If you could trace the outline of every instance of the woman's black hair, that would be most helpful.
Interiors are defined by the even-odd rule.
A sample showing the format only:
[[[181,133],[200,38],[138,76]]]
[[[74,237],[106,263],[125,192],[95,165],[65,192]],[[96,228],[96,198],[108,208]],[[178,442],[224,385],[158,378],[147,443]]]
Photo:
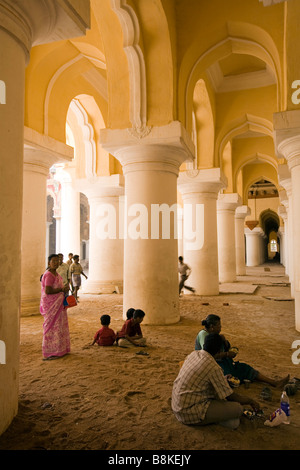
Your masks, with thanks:
[[[202,325],[208,328],[208,327],[216,325],[219,321],[220,323],[220,318],[219,316],[214,314],[209,314],[205,320],[202,320]]]
[[[48,256],[48,264],[49,264],[52,258],[57,257],[58,257],[58,254],[52,254]]]
[[[139,309],[138,309],[136,310],[135,310],[133,314],[133,318],[143,318],[145,315],[144,311],[143,311]]]
[[[128,319],[134,318],[133,317],[133,316],[135,309],[133,308],[129,308],[126,313],[127,320]]]

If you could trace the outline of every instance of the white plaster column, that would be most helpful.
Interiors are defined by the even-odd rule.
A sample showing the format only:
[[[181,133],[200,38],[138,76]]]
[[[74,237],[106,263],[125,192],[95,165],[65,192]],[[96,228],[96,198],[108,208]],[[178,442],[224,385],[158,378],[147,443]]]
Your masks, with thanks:
[[[284,225],[279,227],[278,233],[280,238],[280,262],[286,269],[286,265],[287,255],[286,257],[287,251],[287,242],[286,233],[287,219],[287,215],[286,208],[282,205],[281,204],[278,208],[278,212],[279,218],[280,216],[283,221]]]
[[[90,207],[90,229],[89,252],[89,273],[88,280],[84,282],[83,292],[93,294],[123,293],[123,274],[124,240],[123,234],[124,218],[122,212],[122,202],[120,198],[124,195],[124,178],[120,175],[113,175],[106,177],[100,177],[96,178],[91,182],[83,180],[76,183],[76,187],[87,196]]]
[[[217,203],[217,215],[218,237],[218,252],[219,274],[219,281],[222,283],[230,283],[236,281],[236,253],[235,230],[235,211],[238,206],[241,205],[241,197],[236,193],[229,194],[220,194]]]
[[[279,194],[280,201],[285,210],[284,226],[285,236],[285,272],[289,277],[290,267],[290,245],[292,244],[290,241],[289,215],[289,209],[288,198],[285,189],[280,189]]]
[[[262,239],[263,231],[260,227],[256,227],[252,230],[248,229],[250,228],[245,228],[246,244],[246,266],[258,266],[262,264]]]
[[[19,328],[21,281],[21,242],[23,183],[23,151],[24,85],[26,56],[21,42],[6,30],[0,16],[0,40],[1,74],[0,78],[5,84],[5,104],[0,104],[0,140],[1,144],[0,175],[1,222],[0,233],[1,246],[3,255],[1,265],[2,270],[0,294],[0,340],[5,343],[6,353],[6,364],[0,364],[0,394],[1,398],[0,415],[0,434],[6,429],[17,412],[18,404],[19,369]]]
[[[195,170],[189,170],[179,175],[178,182],[178,187],[183,199],[184,206],[184,225],[189,232],[193,230],[197,232],[197,237],[192,243],[187,233],[184,233],[184,261],[193,269],[189,280],[189,284],[194,287],[197,295],[218,295],[219,289],[218,250],[217,219],[217,200],[219,191],[227,186],[227,180],[225,176],[218,167],[213,169]]]
[[[275,146],[278,156],[286,159],[291,178],[291,188],[286,189],[289,199],[289,211],[291,215],[289,222],[292,226],[293,262],[292,270],[294,278],[293,288],[293,292],[295,300],[295,328],[300,332],[300,219],[299,215],[300,199],[300,110],[295,110],[282,113],[277,113],[273,116],[275,137]]]
[[[245,205],[236,208],[235,215],[235,229],[236,251],[236,273],[238,276],[242,276],[246,274],[245,249],[245,236],[244,232],[245,226],[245,218],[251,214],[251,211],[249,207]]]
[[[179,321],[178,268],[177,212],[177,179],[180,165],[188,158],[193,159],[193,146],[187,133],[179,122],[173,122],[168,125],[160,127],[147,128],[145,133],[138,133],[135,129],[114,130],[104,129],[100,131],[100,141],[103,147],[116,157],[122,164],[125,177],[125,196],[127,207],[125,221],[123,316],[130,307],[142,309],[146,315],[143,323],[152,324],[170,324]],[[159,221],[159,212],[163,212],[162,226]]]
[[[0,232],[1,247],[3,253],[1,267],[4,274],[1,279],[0,300],[0,340],[5,344],[6,356],[6,363],[0,365],[0,394],[1,398],[0,415],[0,434],[6,430],[17,412],[18,406],[19,371],[19,325],[21,286],[21,248],[23,185],[23,151],[25,68],[28,63],[32,45],[36,45],[82,34],[87,26],[82,19],[77,6],[54,0],[48,0],[41,2],[37,0],[28,0],[24,2],[8,0],[0,3],[0,33],[1,79],[2,85],[0,112],[0,140],[1,144],[0,173],[0,197],[2,209],[2,222]],[[90,11],[82,2],[80,6],[82,14]]]
[[[288,271],[289,279],[291,286],[291,295],[294,299],[294,265],[295,261],[294,244],[293,219],[293,207],[292,188],[292,184],[291,173],[289,169],[287,164],[278,165],[278,178],[280,185],[284,188],[285,192],[285,196],[281,194],[281,198],[284,198],[282,202],[286,208],[287,212],[288,238],[289,242],[288,247]]]
[[[21,246],[22,251],[21,272],[21,315],[24,316],[28,315],[39,314],[39,309],[41,289],[40,284],[40,276],[46,268],[45,261],[47,222],[46,205],[47,177],[51,166],[55,163],[62,160],[71,160],[73,156],[73,149],[48,137],[46,138],[42,135],[31,129],[25,127],[24,136],[24,168],[23,191],[22,239]]]
[[[68,254],[71,253],[80,255],[80,192],[74,188],[74,178],[72,169],[69,170],[62,165],[57,167],[55,177],[61,184],[61,205],[60,218],[56,217],[57,223],[56,252],[61,252],[64,256],[64,260],[68,259]]]

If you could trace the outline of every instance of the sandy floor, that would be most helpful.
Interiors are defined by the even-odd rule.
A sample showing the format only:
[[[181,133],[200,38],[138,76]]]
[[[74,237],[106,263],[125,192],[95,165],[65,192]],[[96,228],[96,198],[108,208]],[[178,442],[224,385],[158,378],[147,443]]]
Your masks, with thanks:
[[[122,326],[122,295],[81,296],[79,305],[69,310],[69,321],[72,351],[70,355],[55,361],[42,361],[41,349],[42,333],[42,316],[21,318],[20,400],[18,414],[9,428],[0,438],[0,450],[31,449],[66,450],[183,450],[216,449],[221,450],[300,449],[300,390],[291,399],[291,424],[270,428],[264,426],[264,419],[251,421],[244,417],[239,428],[235,432],[216,425],[211,425],[204,428],[184,426],[175,419],[170,408],[170,400],[173,382],[178,372],[178,362],[193,350],[195,337],[201,326],[201,321],[211,312],[221,316],[223,325],[222,332],[232,344],[239,347],[239,360],[250,364],[265,374],[280,378],[289,372],[292,377],[300,377],[300,366],[292,363],[292,342],[300,338],[294,327],[294,302],[290,300],[290,289],[281,266],[271,265],[270,271],[266,272],[263,267],[247,269],[247,276],[239,277],[239,285],[260,284],[254,294],[224,294],[214,297],[205,297],[186,295],[180,299],[181,321],[169,327],[141,325],[148,342],[148,356],[136,355],[140,348],[124,350],[116,347],[100,348],[96,345],[91,348],[87,347],[92,341],[94,333],[99,329],[99,315],[106,313],[112,317],[111,327],[116,330]],[[281,390],[272,389],[272,401],[260,400],[260,394],[265,384],[253,383],[247,391],[242,384],[237,390],[240,394],[248,394],[260,402],[266,417],[279,407]]]

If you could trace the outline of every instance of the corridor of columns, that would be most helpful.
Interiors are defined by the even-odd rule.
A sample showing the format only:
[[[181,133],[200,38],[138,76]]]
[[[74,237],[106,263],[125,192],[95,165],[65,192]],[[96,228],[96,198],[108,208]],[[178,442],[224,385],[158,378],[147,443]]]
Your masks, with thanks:
[[[115,295],[124,320],[128,308],[133,306],[146,312],[144,323],[147,328],[163,325],[167,329],[181,323],[181,302],[200,301],[203,297],[255,293],[251,277],[251,268],[263,278],[272,269],[279,270],[290,290],[295,340],[300,330],[300,227],[298,205],[300,201],[299,166],[300,115],[298,93],[300,73],[296,43],[300,8],[298,0],[214,0],[210,2],[162,0],[133,1],[97,0],[32,0],[24,1],[0,0],[0,49],[3,54],[0,71],[1,198],[4,202],[2,227],[4,287],[0,302],[0,389],[3,399],[0,409],[0,434],[5,431],[18,411],[20,353],[19,340],[20,324],[34,316],[40,317],[40,277],[46,268],[48,254],[62,252],[66,261],[69,253],[78,254],[88,277],[81,289],[80,296]],[[183,299],[178,297],[178,255],[193,269],[189,281],[196,291],[194,296],[183,290]]]

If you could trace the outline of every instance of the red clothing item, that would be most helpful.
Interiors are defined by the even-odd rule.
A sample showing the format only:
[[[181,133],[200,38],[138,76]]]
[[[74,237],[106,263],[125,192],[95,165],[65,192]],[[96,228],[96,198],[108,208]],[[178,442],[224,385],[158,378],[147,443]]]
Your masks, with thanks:
[[[107,326],[103,326],[95,335],[94,339],[100,347],[101,346],[111,346],[115,342],[116,338],[115,332],[110,328]]]
[[[128,336],[132,337],[138,335],[142,335],[142,333],[141,328],[139,323],[133,323],[133,319],[129,319],[124,323],[122,328],[121,331],[117,332],[117,340],[126,336]]]

